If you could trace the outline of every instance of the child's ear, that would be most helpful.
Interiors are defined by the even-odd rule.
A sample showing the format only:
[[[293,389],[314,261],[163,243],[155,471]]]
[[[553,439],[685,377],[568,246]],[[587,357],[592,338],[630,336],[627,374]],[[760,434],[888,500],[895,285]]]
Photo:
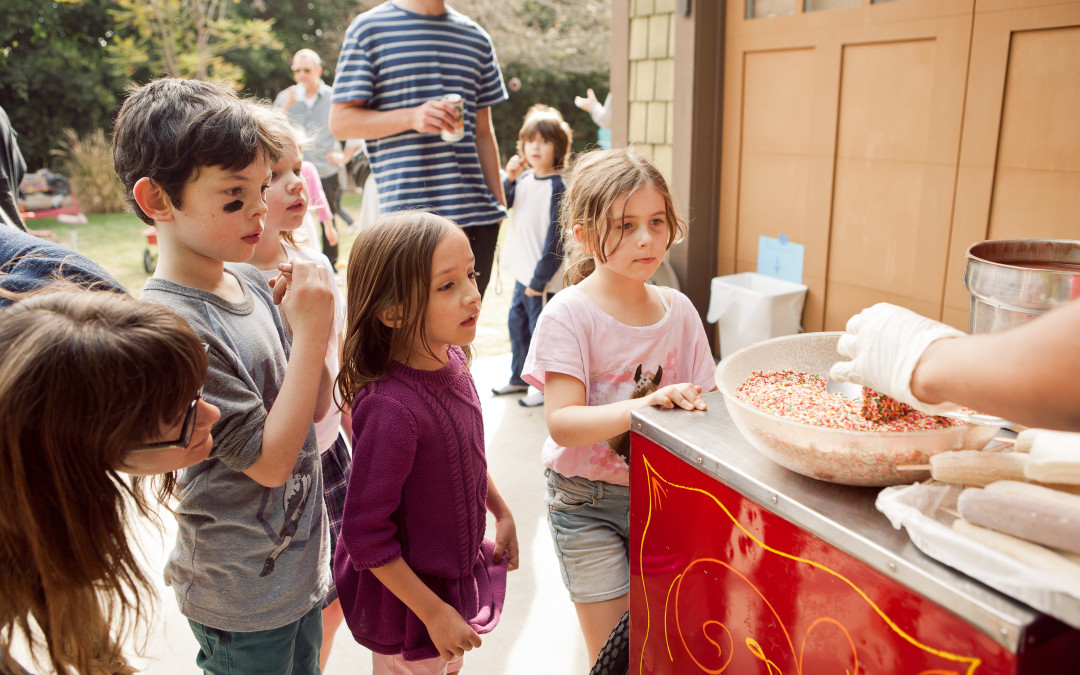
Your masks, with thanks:
[[[394,305],[381,310],[378,314],[379,319],[387,328],[395,329],[399,328],[402,320],[401,309],[399,305]]]
[[[572,233],[575,240],[587,252],[591,255],[593,253],[585,235],[585,229],[583,223],[575,223],[572,228]]]
[[[142,177],[135,184],[133,188],[133,195],[136,202],[144,213],[152,219],[159,222],[172,219],[172,204],[168,196],[158,183],[148,177]]]

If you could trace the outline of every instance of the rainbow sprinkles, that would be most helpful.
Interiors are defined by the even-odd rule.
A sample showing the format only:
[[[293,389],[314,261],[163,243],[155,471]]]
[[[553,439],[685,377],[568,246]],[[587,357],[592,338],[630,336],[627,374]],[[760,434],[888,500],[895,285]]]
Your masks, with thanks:
[[[763,412],[813,426],[853,431],[900,432],[938,429],[962,425],[960,421],[927,415],[887,396],[865,387],[861,401],[826,391],[826,377],[790,370],[780,371],[755,371],[736,391],[736,397]]]

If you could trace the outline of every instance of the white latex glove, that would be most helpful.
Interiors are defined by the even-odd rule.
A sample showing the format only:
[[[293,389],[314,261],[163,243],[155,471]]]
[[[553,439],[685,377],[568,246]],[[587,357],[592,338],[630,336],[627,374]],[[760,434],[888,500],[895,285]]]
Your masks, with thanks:
[[[931,405],[918,400],[911,392],[910,385],[913,372],[925,349],[936,340],[965,335],[961,331],[898,306],[881,302],[850,318],[846,327],[847,333],[840,338],[837,347],[839,353],[853,360],[835,363],[828,374],[833,380],[854,382],[888,395],[921,411],[932,414],[956,410],[961,407],[949,401]]]

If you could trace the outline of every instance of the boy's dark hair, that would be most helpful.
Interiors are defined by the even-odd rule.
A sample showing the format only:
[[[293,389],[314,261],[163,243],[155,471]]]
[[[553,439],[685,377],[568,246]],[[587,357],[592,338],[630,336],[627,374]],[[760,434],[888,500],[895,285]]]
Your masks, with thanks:
[[[262,126],[228,84],[173,78],[162,78],[138,87],[133,86],[116,119],[113,137],[114,168],[125,188],[125,198],[136,215],[150,225],[154,221],[143,212],[134,200],[133,187],[142,177],[148,177],[158,184],[176,207],[181,207],[182,187],[196,175],[200,167],[219,167],[228,171],[242,170],[261,157],[273,162],[281,155],[281,146]]]
[[[557,171],[562,171],[566,165],[572,142],[572,131],[569,125],[558,110],[544,104],[535,104],[529,108],[524,119],[523,125],[520,130],[516,149],[519,155],[524,155],[524,144],[538,134],[554,145],[554,155],[553,168]]]

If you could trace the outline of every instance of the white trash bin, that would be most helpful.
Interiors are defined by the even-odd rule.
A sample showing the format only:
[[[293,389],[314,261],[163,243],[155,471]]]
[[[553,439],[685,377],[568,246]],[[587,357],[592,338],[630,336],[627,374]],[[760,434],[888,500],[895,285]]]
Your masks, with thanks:
[[[798,333],[807,289],[805,285],[774,278],[752,272],[746,272],[712,278],[707,321],[719,324],[721,358],[751,344],[771,338]]]

